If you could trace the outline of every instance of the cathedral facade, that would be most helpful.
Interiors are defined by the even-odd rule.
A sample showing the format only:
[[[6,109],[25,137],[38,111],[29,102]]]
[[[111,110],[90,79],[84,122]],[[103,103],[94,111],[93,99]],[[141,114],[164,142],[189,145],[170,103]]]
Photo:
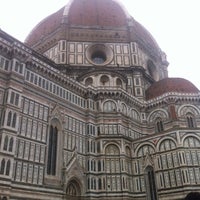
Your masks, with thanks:
[[[43,20],[32,30],[23,44],[0,29],[0,200],[95,200],[99,199],[132,200],[182,200],[189,192],[200,191],[200,91],[191,82],[182,78],[168,78],[168,63],[166,56],[150,33],[128,13],[124,7],[117,0],[71,0],[67,5]]]

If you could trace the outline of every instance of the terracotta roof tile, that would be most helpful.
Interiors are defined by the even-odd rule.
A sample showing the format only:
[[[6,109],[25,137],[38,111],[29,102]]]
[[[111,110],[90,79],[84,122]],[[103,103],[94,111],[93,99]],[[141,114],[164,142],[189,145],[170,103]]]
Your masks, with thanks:
[[[160,96],[164,94],[169,92],[186,93],[198,93],[199,91],[197,87],[189,81],[185,79],[181,78],[166,78],[161,80],[157,82],[156,82],[149,87],[146,91],[146,98],[147,100],[155,98]]]

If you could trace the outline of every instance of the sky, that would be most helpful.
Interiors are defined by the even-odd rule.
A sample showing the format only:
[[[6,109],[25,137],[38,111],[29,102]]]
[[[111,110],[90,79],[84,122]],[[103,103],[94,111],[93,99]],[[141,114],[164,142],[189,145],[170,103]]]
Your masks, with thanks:
[[[169,77],[179,77],[187,79],[197,86],[200,90],[200,50],[200,21],[199,0],[119,0],[124,6],[132,17],[143,25],[152,35],[156,40],[160,47],[167,55],[167,59],[170,64],[168,67]],[[36,25],[43,19],[49,15],[55,12],[65,5],[70,0],[0,0],[1,9],[0,14],[0,28],[7,33],[19,40],[23,42],[29,33],[33,28]]]

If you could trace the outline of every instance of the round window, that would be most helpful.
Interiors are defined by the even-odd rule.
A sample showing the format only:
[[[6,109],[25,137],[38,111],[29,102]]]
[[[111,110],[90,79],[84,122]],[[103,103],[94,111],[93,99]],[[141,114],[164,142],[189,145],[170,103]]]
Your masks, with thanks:
[[[106,60],[107,59],[105,53],[101,51],[96,51],[98,52],[94,52],[91,57],[92,61],[97,64],[103,64]]]
[[[96,65],[100,65],[100,66],[108,64],[112,61],[113,57],[113,52],[111,48],[103,44],[94,44],[96,45],[92,45],[87,48],[86,53],[86,57],[91,64]]]

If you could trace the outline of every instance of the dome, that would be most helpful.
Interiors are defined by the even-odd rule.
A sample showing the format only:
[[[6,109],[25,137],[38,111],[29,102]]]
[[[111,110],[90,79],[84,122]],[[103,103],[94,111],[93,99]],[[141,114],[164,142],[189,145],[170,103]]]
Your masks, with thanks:
[[[161,80],[157,82],[156,82],[149,87],[146,91],[146,98],[147,100],[155,98],[160,96],[166,93],[172,92],[183,93],[198,93],[199,91],[197,87],[189,81],[185,79],[181,78],[166,78]]]
[[[71,35],[78,35],[83,38],[84,36],[84,41],[92,41],[92,38],[90,32],[99,31],[99,34],[95,40],[101,40],[101,42],[120,42],[130,42],[134,41],[143,46],[144,49],[147,48],[152,52],[156,53],[156,55],[160,56],[160,49],[156,42],[150,33],[139,23],[132,17],[128,13],[124,7],[116,0],[71,0],[68,4],[56,12],[47,17],[38,24],[30,33],[26,38],[25,43],[29,46],[36,49],[37,45],[41,47],[41,42],[43,46],[48,46],[52,40],[60,40],[64,39],[69,40],[75,40]],[[89,36],[86,38],[87,34]]]
[[[68,20],[69,24],[73,25],[84,26],[91,26],[110,27],[117,27],[126,26],[126,20],[127,22],[126,14],[122,8],[116,1],[110,0],[74,0],[70,7],[68,14]]]

